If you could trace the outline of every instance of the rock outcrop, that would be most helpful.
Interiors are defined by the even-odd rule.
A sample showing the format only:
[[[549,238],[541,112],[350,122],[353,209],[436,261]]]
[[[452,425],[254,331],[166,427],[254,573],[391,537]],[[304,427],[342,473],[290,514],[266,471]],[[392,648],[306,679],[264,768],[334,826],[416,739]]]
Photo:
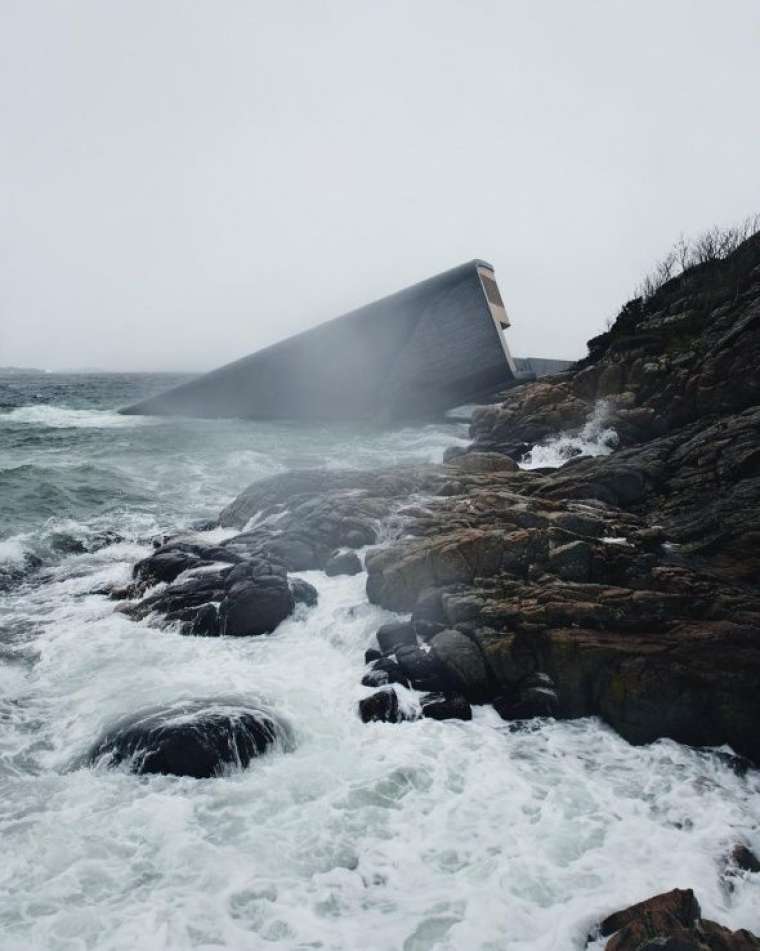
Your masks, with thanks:
[[[135,774],[167,774],[201,779],[219,776],[231,769],[247,767],[251,760],[276,745],[288,750],[292,744],[291,730],[286,723],[266,709],[245,703],[222,700],[218,701],[185,701],[133,715],[109,728],[94,745],[85,759],[90,765],[111,767],[125,766]]]
[[[480,410],[472,420],[472,447],[450,451],[442,465],[404,466],[375,471],[321,470],[288,473],[254,483],[220,514],[220,524],[240,531],[216,547],[175,538],[137,565],[126,611],[140,617],[154,612],[192,634],[253,634],[273,630],[307,595],[289,572],[311,569],[355,572],[362,566],[354,550],[366,548],[367,596],[376,605],[411,616],[381,628],[362,679],[368,689],[380,689],[361,711],[369,719],[399,719],[394,683],[445,698],[426,701],[429,712],[491,702],[504,718],[601,716],[631,742],[644,743],[663,736],[694,745],[727,745],[760,763],[760,691],[760,379],[760,234],[725,259],[695,268],[661,288],[650,300],[628,303],[609,332],[590,342],[590,357],[568,374],[516,387],[498,405]],[[581,425],[604,399],[621,447],[603,456],[570,458],[557,469],[520,470],[514,463],[535,441]]]
[[[691,889],[673,891],[655,896],[609,916],[599,926],[600,937],[611,936],[605,945],[605,951],[656,951],[661,948],[676,951],[753,951],[760,948],[760,939],[746,930],[731,931],[715,922],[702,918],[700,905]]]

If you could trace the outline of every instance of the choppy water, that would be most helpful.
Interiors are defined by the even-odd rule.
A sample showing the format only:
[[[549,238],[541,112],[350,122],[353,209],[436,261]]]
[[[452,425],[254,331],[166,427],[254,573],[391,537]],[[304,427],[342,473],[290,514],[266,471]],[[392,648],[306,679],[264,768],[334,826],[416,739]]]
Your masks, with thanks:
[[[154,534],[208,519],[252,479],[301,465],[375,466],[416,459],[439,460],[444,449],[467,435],[461,423],[385,432],[218,421],[157,420],[118,416],[114,409],[174,382],[164,376],[48,377],[0,381],[0,832],[0,948],[5,949],[343,949],[480,951],[581,948],[597,916],[666,888],[694,886],[706,914],[734,927],[760,928],[760,881],[747,875],[730,894],[720,883],[720,858],[739,837],[760,850],[759,774],[738,777],[720,758],[666,742],[634,749],[594,720],[537,723],[516,732],[485,707],[469,722],[362,725],[355,714],[364,650],[377,625],[390,616],[364,600],[365,577],[328,578],[318,571],[303,575],[320,589],[319,606],[288,619],[271,638],[193,640],[127,620],[96,589],[108,581],[124,581]],[[68,768],[108,723],[134,710],[184,698],[233,695],[264,701],[293,724],[296,750],[263,757],[244,773],[203,781]]]

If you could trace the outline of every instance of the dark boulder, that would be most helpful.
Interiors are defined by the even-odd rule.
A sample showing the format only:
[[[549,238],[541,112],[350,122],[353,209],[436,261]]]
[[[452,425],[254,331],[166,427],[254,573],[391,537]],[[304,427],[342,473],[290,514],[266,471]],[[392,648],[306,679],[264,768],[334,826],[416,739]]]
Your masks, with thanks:
[[[316,606],[318,600],[318,593],[315,587],[302,579],[296,578],[291,578],[289,584],[291,593],[295,602],[304,604],[308,607]]]
[[[194,549],[188,546],[178,546],[170,548],[160,548],[148,557],[136,563],[133,569],[133,577],[137,580],[152,584],[156,584],[160,582],[173,582],[183,571],[199,566],[202,560]]]
[[[413,610],[412,620],[415,625],[420,621],[439,623],[445,623],[446,617],[443,605],[441,588],[435,587],[427,587],[420,592],[416,599]]]
[[[463,695],[459,694],[430,693],[423,696],[420,701],[423,717],[439,720],[455,719],[466,720],[472,720],[472,710],[470,704]]]
[[[481,651],[477,644],[466,635],[456,629],[449,629],[436,634],[431,641],[431,652],[440,667],[445,673],[445,682],[449,689],[460,692],[469,699],[476,702],[489,699],[492,694],[491,680]]]
[[[760,873],[760,861],[753,851],[743,844],[737,844],[731,851],[729,859],[730,866],[735,869],[752,873]]]
[[[197,610],[193,618],[182,626],[182,633],[191,636],[204,636],[208,637],[219,636],[220,630],[219,615],[217,605],[213,603],[207,603],[200,606]]]
[[[358,574],[363,570],[361,561],[354,551],[341,552],[339,551],[332,554],[324,566],[325,573],[329,576],[348,575],[352,576]]]
[[[397,693],[391,688],[384,688],[359,701],[359,714],[364,723],[375,721],[388,722],[399,722],[404,719],[399,707]]]
[[[317,569],[321,567],[319,555],[314,545],[308,540],[293,535],[283,535],[272,539],[268,542],[267,551],[273,558],[280,562],[290,571],[301,571]]]
[[[394,621],[385,624],[380,627],[377,632],[377,639],[380,649],[384,653],[388,653],[394,651],[399,647],[404,646],[416,646],[417,641],[414,626],[409,622],[402,622]]]
[[[446,686],[445,672],[432,654],[414,646],[405,646],[397,649],[395,653],[396,659],[403,673],[409,680],[414,689],[430,691],[444,690]]]
[[[515,693],[502,696],[493,701],[493,706],[502,718],[506,720],[515,720],[528,719],[536,717],[557,717],[559,710],[559,699],[552,680],[547,674],[538,672],[531,675],[522,682]]]
[[[233,585],[226,595],[219,608],[220,630],[221,634],[238,636],[267,634],[274,630],[278,624],[292,613],[295,603],[286,578],[279,575],[262,575],[249,581],[242,581]]]
[[[287,750],[293,746],[289,727],[271,713],[259,707],[228,701],[188,701],[161,708],[155,708],[124,719],[106,731],[89,752],[85,761],[90,765],[113,767],[125,764],[131,772],[138,774],[167,774],[201,779],[219,776],[230,769],[247,767],[251,760],[275,745]]]
[[[361,681],[364,686],[382,686],[387,684],[396,683],[400,684],[406,687],[410,686],[409,678],[405,674],[399,664],[389,657],[382,657],[372,663],[370,670],[365,674]]]
[[[151,585],[161,582],[171,583],[184,571],[220,562],[235,564],[239,559],[239,555],[221,546],[210,546],[188,541],[172,541],[166,544],[159,544],[151,555],[136,563],[133,569],[133,576],[136,580]]]
[[[369,648],[365,651],[364,660],[365,664],[369,664],[376,660],[378,660],[383,656],[381,651],[375,648]]]
[[[376,543],[376,534],[374,530],[371,526],[364,523],[356,522],[344,532],[341,539],[344,545],[350,548],[361,548]]]
[[[380,687],[388,685],[390,682],[389,674],[384,670],[373,667],[362,676],[361,682],[362,686],[373,687]]]

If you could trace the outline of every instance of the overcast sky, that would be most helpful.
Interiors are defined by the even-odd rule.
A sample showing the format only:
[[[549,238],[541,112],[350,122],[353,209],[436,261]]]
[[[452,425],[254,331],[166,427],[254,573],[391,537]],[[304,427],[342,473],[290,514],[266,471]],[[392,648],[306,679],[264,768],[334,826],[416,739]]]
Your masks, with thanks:
[[[0,0],[0,363],[60,368],[88,365],[112,369],[207,369],[476,256],[491,261],[512,319],[511,348],[516,355],[576,357],[628,297],[646,269],[679,236],[760,212],[760,0],[537,0],[346,0],[340,3],[311,0],[67,0]]]

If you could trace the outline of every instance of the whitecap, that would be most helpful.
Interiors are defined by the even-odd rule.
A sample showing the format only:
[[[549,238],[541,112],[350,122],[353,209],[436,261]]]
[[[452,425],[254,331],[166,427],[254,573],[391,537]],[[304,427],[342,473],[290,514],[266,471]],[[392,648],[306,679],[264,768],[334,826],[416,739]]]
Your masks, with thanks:
[[[0,423],[6,423],[44,426],[50,428],[127,428],[159,421],[152,417],[122,415],[115,412],[100,410],[78,409],[55,405],[43,404],[36,404],[18,407],[0,415]]]
[[[562,433],[535,445],[519,462],[522,469],[553,468],[561,466],[570,459],[581,456],[602,456],[610,454],[617,446],[619,441],[617,432],[606,424],[610,414],[609,404],[605,401],[598,401],[580,432],[570,433]]]

